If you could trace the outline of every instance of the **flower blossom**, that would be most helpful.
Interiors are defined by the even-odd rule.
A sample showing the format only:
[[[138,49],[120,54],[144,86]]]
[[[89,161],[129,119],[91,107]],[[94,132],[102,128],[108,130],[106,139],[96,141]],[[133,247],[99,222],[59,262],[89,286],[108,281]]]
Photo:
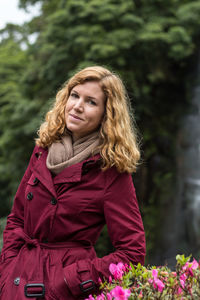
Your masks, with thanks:
[[[178,287],[177,294],[177,295],[181,295],[183,292],[182,288],[180,287]]]
[[[90,297],[84,300],[95,300],[95,298],[91,295],[88,296]]]
[[[165,286],[165,284],[159,279],[158,278],[158,271],[155,269],[153,269],[152,272],[153,280],[151,279],[148,280],[150,281],[148,282],[153,283],[153,287],[156,289],[158,289],[158,291],[162,292]]]
[[[102,280],[99,276],[98,281],[99,282],[97,283],[102,284]]]
[[[128,300],[128,298],[131,294],[131,291],[128,289],[123,289],[122,287],[118,286],[116,286],[110,293],[115,300]]]
[[[124,263],[119,262],[117,265],[112,263],[110,264],[109,269],[110,273],[113,275],[115,280],[123,279],[122,278],[122,277],[124,273],[126,268],[125,267],[123,264]]]
[[[105,300],[106,299],[103,293],[99,295],[98,295],[96,299],[97,300]],[[90,300],[90,299],[89,298],[89,300]]]
[[[193,271],[194,270],[198,268],[199,266],[198,262],[197,262],[194,258],[192,262],[185,262],[187,263],[183,266],[182,270],[184,271],[188,271],[189,273],[192,277],[194,276]]]
[[[109,293],[107,293],[106,296],[107,296],[107,300],[112,300],[112,295]]]
[[[182,275],[181,273],[180,279],[180,283],[183,289],[185,286],[185,282],[187,278],[186,274],[184,272]]]
[[[143,295],[142,290],[141,290],[138,296],[138,298],[143,298]]]

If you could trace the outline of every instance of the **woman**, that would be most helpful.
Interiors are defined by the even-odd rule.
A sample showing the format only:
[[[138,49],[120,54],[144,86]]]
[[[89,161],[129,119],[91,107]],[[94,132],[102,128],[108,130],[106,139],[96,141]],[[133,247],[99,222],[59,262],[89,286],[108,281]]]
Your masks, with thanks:
[[[129,116],[127,99],[124,87],[119,77],[102,67],[96,66],[83,69],[72,77],[57,94],[56,101],[53,108],[46,114],[46,121],[41,125],[38,138],[27,169],[16,194],[11,214],[8,216],[7,225],[4,232],[4,244],[1,255],[1,300],[21,300],[29,298],[58,299],[85,299],[89,293],[98,293],[98,280],[109,276],[109,263],[144,263],[145,249],[145,240],[143,226],[130,173],[135,171],[140,156],[133,127]],[[109,234],[116,251],[102,258],[97,258],[93,247],[105,222],[107,225]]]

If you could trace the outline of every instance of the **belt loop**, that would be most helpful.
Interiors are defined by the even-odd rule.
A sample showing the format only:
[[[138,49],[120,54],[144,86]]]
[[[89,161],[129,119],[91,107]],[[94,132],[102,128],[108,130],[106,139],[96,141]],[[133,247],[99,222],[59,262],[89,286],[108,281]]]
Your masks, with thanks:
[[[81,260],[77,262],[77,271],[79,274],[81,281],[81,283],[79,285],[81,291],[85,293],[85,292],[92,291],[95,287],[96,286],[94,281],[91,278],[90,270],[88,265],[86,261],[82,260]]]
[[[88,266],[86,262],[82,260],[81,260],[77,262],[78,268],[77,269],[78,273],[85,272],[85,271],[89,272],[89,270]]]
[[[30,284],[26,284],[24,288],[24,293],[27,298],[31,298],[35,297],[40,298],[45,296],[45,287],[43,283],[28,283]],[[29,291],[29,287],[31,290],[32,291]],[[36,289],[35,293],[34,291],[33,291],[35,289]],[[40,291],[37,290],[38,289],[40,289]]]

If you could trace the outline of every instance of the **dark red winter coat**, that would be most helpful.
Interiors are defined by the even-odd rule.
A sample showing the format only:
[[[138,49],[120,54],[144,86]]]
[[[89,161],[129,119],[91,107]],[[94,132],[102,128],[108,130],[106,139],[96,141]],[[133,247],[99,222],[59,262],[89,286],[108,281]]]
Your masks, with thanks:
[[[145,251],[145,239],[143,226],[133,185],[131,175],[127,173],[119,173],[114,166],[103,173],[100,168],[101,159],[99,154],[82,162],[68,167],[56,176],[52,177],[51,173],[46,167],[47,149],[36,146],[31,157],[30,162],[16,194],[12,211],[8,217],[7,224],[4,234],[4,244],[1,255],[0,274],[0,300],[20,300],[27,299],[26,293],[34,299],[57,299],[61,300],[84,299],[90,293],[95,293],[99,278],[109,277],[109,264],[121,262],[144,263]],[[102,258],[97,258],[94,247],[101,230],[105,223],[107,224],[108,232],[116,251]]]

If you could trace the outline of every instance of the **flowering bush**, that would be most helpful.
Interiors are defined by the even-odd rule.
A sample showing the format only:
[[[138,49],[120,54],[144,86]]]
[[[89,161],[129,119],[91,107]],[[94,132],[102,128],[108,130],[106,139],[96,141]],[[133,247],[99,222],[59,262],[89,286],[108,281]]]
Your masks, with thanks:
[[[178,299],[182,300],[187,299],[200,299],[200,263],[195,260],[196,259],[191,260],[191,256],[187,257],[183,255],[177,255],[176,257],[177,263],[175,271],[171,271],[167,266],[155,267],[145,267],[140,264],[134,267],[131,263],[130,266],[120,263],[110,265],[109,270],[111,274],[108,281],[103,282],[99,279],[101,294],[97,296],[90,295],[86,300],[115,300],[146,299],[150,300],[157,299]]]

